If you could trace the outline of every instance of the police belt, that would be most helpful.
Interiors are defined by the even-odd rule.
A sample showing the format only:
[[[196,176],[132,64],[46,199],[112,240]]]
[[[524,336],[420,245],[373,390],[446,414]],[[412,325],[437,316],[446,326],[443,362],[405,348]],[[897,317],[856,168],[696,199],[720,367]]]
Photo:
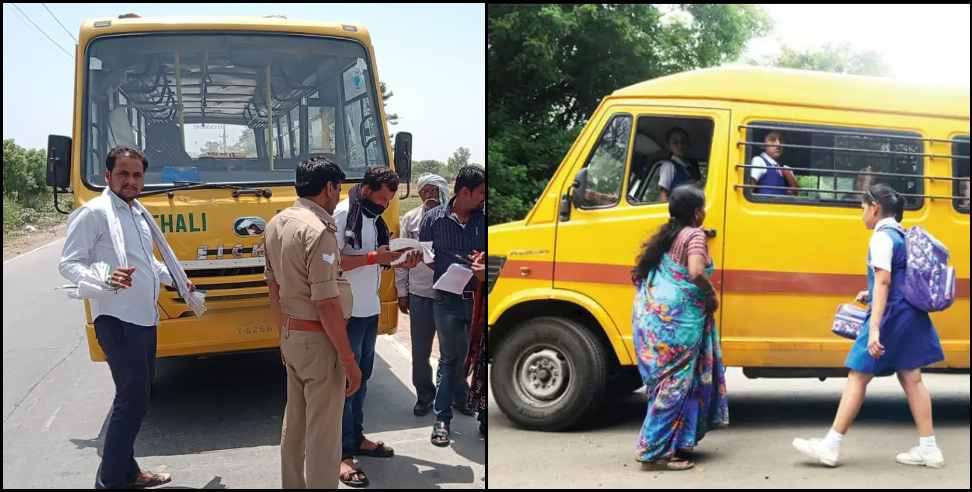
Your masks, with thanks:
[[[304,331],[323,331],[323,326],[320,320],[304,320],[292,318],[287,318],[287,330]]]

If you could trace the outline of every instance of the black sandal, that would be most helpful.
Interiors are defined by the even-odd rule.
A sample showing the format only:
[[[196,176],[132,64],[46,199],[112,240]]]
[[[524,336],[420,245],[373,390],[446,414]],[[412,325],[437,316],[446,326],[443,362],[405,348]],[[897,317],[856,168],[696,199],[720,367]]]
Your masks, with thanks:
[[[394,456],[394,450],[391,448],[386,446],[384,442],[378,441],[375,448],[368,450],[369,449],[360,448],[356,454],[358,456],[363,456],[379,458],[389,458]]]
[[[369,486],[369,480],[362,470],[355,469],[351,472],[339,475],[339,478],[342,483],[353,488],[363,488]]]

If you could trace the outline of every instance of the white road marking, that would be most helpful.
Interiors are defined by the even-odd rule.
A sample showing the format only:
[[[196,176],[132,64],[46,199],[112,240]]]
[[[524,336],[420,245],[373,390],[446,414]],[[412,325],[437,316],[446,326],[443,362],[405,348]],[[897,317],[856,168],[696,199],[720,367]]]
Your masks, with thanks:
[[[56,418],[62,407],[59,406],[53,413],[49,419],[46,422],[43,428],[43,432],[47,432],[49,431],[51,426]]]
[[[18,259],[25,257],[34,253],[40,250],[48,247],[62,240],[63,239],[56,239],[56,240],[41,246],[30,251],[22,254],[10,259],[3,262],[3,265],[6,265]]]

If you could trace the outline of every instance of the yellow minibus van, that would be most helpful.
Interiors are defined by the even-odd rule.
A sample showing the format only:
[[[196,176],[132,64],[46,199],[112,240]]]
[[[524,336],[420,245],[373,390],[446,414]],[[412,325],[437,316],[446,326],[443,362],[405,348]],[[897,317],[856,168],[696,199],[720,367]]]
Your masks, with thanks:
[[[866,249],[870,232],[861,224],[862,187],[871,182],[889,183],[907,199],[903,226],[919,225],[947,244],[957,275],[957,300],[950,309],[932,314],[946,357],[939,368],[969,370],[969,88],[923,87],[877,78],[780,69],[724,66],[658,78],[617,90],[599,104],[525,220],[489,228],[488,285],[488,322],[492,388],[499,407],[519,426],[555,431],[573,426],[604,402],[640,387],[632,336],[632,267],[643,243],[669,218],[658,184],[660,162],[669,156],[665,136],[677,127],[689,136],[688,159],[697,162],[705,195],[709,250],[717,269],[713,279],[721,304],[716,316],[726,365],[740,367],[748,377],[841,376],[850,341],[835,336],[830,330],[836,307],[866,288]],[[750,180],[753,157],[761,153],[765,135],[774,131],[783,137],[781,163],[791,167],[798,185],[784,194],[766,194]]]

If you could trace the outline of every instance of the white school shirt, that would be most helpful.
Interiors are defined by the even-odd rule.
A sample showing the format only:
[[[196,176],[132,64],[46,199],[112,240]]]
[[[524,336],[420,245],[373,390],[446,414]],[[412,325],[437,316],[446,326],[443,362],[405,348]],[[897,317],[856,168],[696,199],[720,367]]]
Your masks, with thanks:
[[[887,225],[898,225],[893,217],[887,217],[880,220],[875,227],[869,243],[870,262],[869,266],[876,269],[878,268],[890,272],[892,271],[893,241],[887,232],[879,231],[880,228]]]
[[[790,166],[782,165],[779,164],[774,160],[765,152],[764,152],[758,156],[754,156],[751,162],[751,166],[761,166],[759,167],[754,167],[750,168],[752,178],[757,182],[767,171],[766,165],[768,165],[780,168],[790,169]]]

